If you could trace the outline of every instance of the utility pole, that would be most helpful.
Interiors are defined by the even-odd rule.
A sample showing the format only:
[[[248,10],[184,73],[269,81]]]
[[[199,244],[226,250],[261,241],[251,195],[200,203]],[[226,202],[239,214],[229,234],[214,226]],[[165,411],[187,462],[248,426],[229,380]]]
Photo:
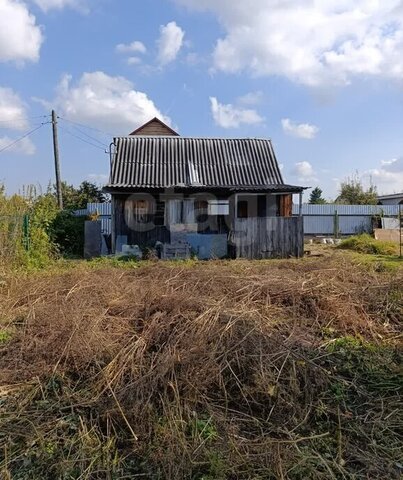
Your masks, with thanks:
[[[62,187],[60,171],[59,147],[58,142],[57,119],[56,112],[52,109],[52,118],[53,138],[54,154],[55,166],[56,186],[58,207],[61,211],[63,208],[63,204]]]

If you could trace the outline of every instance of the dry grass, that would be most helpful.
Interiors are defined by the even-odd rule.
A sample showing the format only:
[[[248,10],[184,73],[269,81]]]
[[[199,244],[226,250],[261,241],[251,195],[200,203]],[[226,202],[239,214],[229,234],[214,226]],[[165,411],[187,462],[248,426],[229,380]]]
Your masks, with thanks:
[[[401,324],[403,317],[403,272],[380,273],[357,267],[339,252],[333,257],[301,261],[153,264],[134,269],[109,267],[79,267],[61,273],[5,276],[0,291],[1,324],[7,333],[0,345],[0,467],[4,478],[21,479],[285,479],[400,479],[403,471],[403,410],[401,366]]]

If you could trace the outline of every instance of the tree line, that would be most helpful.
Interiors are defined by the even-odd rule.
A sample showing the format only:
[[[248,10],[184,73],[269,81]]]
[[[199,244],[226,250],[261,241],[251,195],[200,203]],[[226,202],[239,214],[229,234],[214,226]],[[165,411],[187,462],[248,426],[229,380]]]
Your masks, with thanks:
[[[322,189],[318,186],[314,188],[310,194],[309,200],[309,204],[320,204],[333,203],[349,205],[375,205],[379,202],[377,199],[378,195],[376,186],[372,185],[366,188],[363,185],[361,181],[357,178],[353,177],[348,179],[341,183],[339,193],[334,202],[329,202],[324,198]]]

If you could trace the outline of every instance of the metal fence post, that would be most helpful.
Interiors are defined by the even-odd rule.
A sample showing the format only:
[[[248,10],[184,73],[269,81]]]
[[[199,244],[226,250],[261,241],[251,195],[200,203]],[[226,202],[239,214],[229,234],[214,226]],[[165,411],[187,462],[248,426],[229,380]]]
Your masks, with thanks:
[[[23,244],[26,251],[28,251],[30,247],[30,218],[28,214],[25,214],[23,218]]]
[[[335,210],[334,217],[334,238],[337,239],[339,238],[339,217],[338,212],[339,211]]]

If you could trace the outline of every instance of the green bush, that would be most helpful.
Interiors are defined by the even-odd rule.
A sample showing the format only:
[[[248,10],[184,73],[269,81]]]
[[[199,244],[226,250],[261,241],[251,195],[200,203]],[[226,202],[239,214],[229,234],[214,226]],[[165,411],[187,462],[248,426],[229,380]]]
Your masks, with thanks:
[[[41,268],[47,266],[51,260],[55,258],[57,251],[52,241],[50,233],[50,228],[58,213],[58,209],[55,199],[49,195],[43,195],[36,198],[33,203],[29,216],[29,248],[26,255],[26,264],[33,267]]]
[[[393,243],[382,241],[376,240],[368,234],[363,234],[361,235],[353,236],[341,242],[338,248],[343,249],[352,250],[357,252],[366,254],[387,255],[392,255],[396,253],[396,247]]]
[[[84,242],[84,235],[85,217],[80,217],[74,216],[72,212],[68,211],[62,211],[58,213],[50,226],[50,235],[52,240],[56,245],[61,254],[69,256],[83,256]]]
[[[54,197],[50,195],[43,195],[37,196],[34,189],[27,188],[24,195],[18,195],[6,196],[4,189],[0,185],[0,263],[8,266],[41,268],[49,264],[56,254],[56,250],[50,238],[49,228],[57,214],[58,210]]]

